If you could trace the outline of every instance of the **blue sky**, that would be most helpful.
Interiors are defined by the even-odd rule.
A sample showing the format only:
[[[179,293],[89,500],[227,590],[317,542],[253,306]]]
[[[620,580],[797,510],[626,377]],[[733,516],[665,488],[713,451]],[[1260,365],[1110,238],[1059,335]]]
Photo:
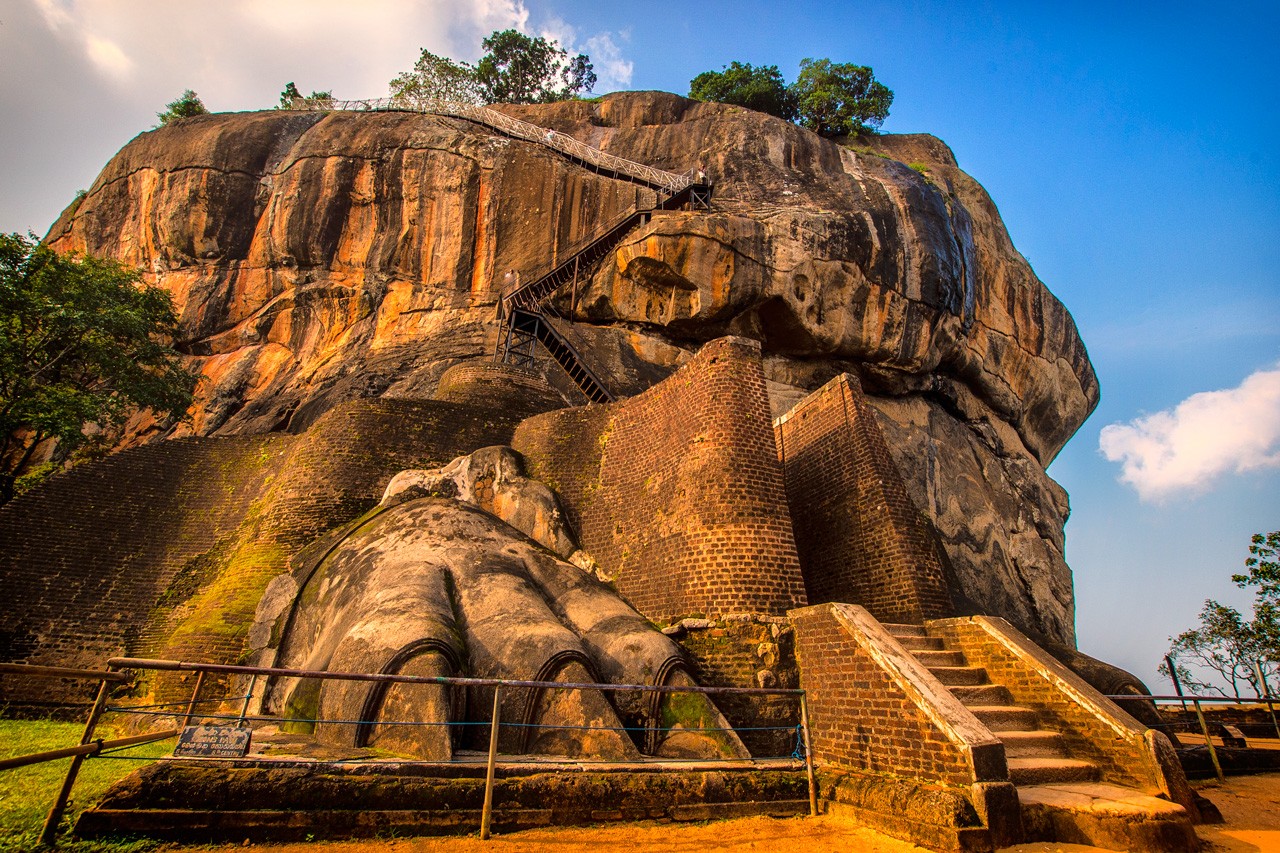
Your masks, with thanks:
[[[420,47],[472,60],[485,33],[510,26],[552,35],[594,57],[604,90],[626,88],[686,92],[691,77],[734,60],[777,65],[790,80],[805,56],[868,64],[897,94],[886,132],[932,132],[953,147],[961,166],[985,185],[999,206],[1015,244],[1076,318],[1102,384],[1102,405],[1049,469],[1073,497],[1067,556],[1075,574],[1080,648],[1131,669],[1162,690],[1153,672],[1170,634],[1192,625],[1206,596],[1245,606],[1250,598],[1231,584],[1252,532],[1280,529],[1280,439],[1269,430],[1278,409],[1270,379],[1280,361],[1280,78],[1269,58],[1280,38],[1280,12],[1275,3],[1185,3],[671,2],[621,3],[488,0],[457,2],[298,0],[171,3],[160,0],[0,0],[0,229],[44,231],[78,188],[87,187],[107,159],[185,87],[197,89],[212,110],[270,107],[286,81],[348,97],[382,96],[389,78],[412,64]],[[1102,428],[1162,412],[1169,416],[1117,435],[1133,461],[1146,461],[1145,498],[1098,449]],[[1236,388],[1262,371],[1244,390],[1176,408],[1195,394]]]

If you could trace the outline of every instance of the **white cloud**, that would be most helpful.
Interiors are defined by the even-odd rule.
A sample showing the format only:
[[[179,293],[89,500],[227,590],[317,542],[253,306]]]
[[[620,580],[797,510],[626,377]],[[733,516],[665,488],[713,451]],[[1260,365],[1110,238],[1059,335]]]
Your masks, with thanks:
[[[1099,448],[1109,461],[1122,463],[1121,481],[1134,486],[1143,501],[1160,501],[1180,491],[1201,491],[1222,473],[1241,473],[1280,466],[1280,365],[1253,373],[1236,388],[1194,394],[1173,408],[1102,428]]]
[[[110,76],[122,80],[128,78],[134,66],[133,62],[118,45],[113,42],[91,34],[85,34],[85,41],[86,52],[89,59],[101,70]]]
[[[606,31],[595,34],[580,43],[577,29],[560,18],[552,18],[540,28],[539,35],[544,38],[556,41],[571,56],[581,53],[587,54],[590,58],[598,79],[593,91],[598,94],[624,89],[630,85],[634,67],[633,62],[624,58],[622,50],[614,39],[614,34]],[[629,32],[624,31],[617,36],[624,42],[629,39]]]

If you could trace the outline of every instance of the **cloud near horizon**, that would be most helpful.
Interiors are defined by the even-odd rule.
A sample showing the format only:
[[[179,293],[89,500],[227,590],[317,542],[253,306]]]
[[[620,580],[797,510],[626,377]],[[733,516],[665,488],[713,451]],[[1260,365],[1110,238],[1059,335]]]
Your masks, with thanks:
[[[1143,502],[1160,502],[1180,492],[1196,493],[1207,489],[1220,475],[1280,467],[1280,364],[1253,373],[1235,388],[1193,394],[1175,407],[1102,428],[1098,447],[1108,460],[1122,464],[1120,480],[1133,486]]]

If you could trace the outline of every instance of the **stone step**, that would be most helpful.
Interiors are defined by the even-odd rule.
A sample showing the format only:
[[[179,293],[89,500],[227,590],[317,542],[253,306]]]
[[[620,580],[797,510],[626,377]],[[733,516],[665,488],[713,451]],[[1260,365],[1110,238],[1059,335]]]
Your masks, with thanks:
[[[1035,730],[1038,725],[1038,714],[1032,709],[1024,707],[1011,705],[979,706],[969,706],[969,710],[989,729],[994,733],[999,733],[1005,731],[1018,731]]]
[[[981,667],[959,666],[941,666],[937,667],[928,666],[929,671],[943,684],[948,686],[965,685],[979,685],[989,683],[989,679],[986,670]]]
[[[1002,684],[985,684],[983,685],[957,685],[950,688],[951,692],[964,704],[968,706],[1012,706],[1014,701],[1010,691]]]
[[[1154,851],[1161,853],[1181,853],[1200,849],[1191,821],[1181,806],[1127,788],[1097,783],[1078,783],[1065,785],[1025,786],[1018,789],[1024,835],[1026,842],[1073,842],[1111,850]]]
[[[1005,744],[1006,758],[1069,757],[1065,742],[1060,733],[1041,730],[1029,731],[1002,731],[996,736]]]
[[[961,652],[942,650],[912,650],[913,655],[928,668],[939,667],[966,667],[968,662]]]
[[[924,626],[898,623],[881,623],[882,627],[886,629],[890,635],[896,638],[909,637],[928,637],[927,629]]]
[[[913,652],[920,651],[938,651],[945,650],[945,643],[940,639],[930,637],[908,636],[895,638],[903,648]]]
[[[1090,782],[1098,780],[1099,772],[1098,767],[1091,762],[1068,758],[1037,757],[1035,758],[1007,758],[1010,781],[1020,787],[1024,785],[1046,785],[1079,782]]]

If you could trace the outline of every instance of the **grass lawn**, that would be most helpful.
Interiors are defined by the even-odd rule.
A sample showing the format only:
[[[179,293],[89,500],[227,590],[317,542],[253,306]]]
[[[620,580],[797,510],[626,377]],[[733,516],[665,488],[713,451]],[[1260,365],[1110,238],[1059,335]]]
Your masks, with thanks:
[[[0,772],[0,853],[35,850],[46,813],[57,794],[70,762],[69,758]],[[168,754],[174,745],[171,740],[128,748],[115,755],[131,758],[93,757],[83,763],[62,826],[59,850],[80,853],[131,853],[153,849],[159,845],[151,840],[101,842],[73,841],[68,833],[79,813],[94,803],[112,783],[144,764],[136,758],[152,758]],[[0,757],[23,755],[77,744],[83,731],[83,723],[0,720]],[[112,732],[100,727],[100,736],[109,738]]]

